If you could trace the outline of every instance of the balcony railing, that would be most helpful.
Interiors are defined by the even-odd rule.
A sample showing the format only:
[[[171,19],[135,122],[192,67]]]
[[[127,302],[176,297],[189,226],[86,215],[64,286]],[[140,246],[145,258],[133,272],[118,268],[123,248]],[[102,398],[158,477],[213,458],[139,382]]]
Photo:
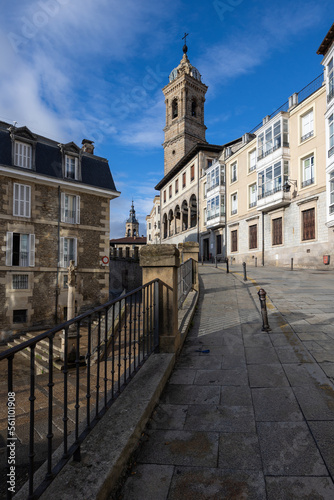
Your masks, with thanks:
[[[266,190],[262,193],[259,193],[258,196],[258,200],[260,200],[282,190],[282,186],[281,184],[271,189]]]
[[[309,132],[308,133],[301,137],[301,142],[302,142],[311,137],[314,135],[314,131],[313,130]]]
[[[311,178],[306,180],[302,182],[302,188],[306,187],[312,184],[314,184],[314,179],[313,177]]]
[[[253,201],[255,202],[251,202],[249,205],[249,208],[252,208],[256,206],[257,205],[257,201]]]
[[[328,151],[328,157],[331,157],[334,153],[334,146],[332,146]]]
[[[21,482],[28,476],[29,498],[39,498],[72,456],[80,461],[80,445],[146,360],[159,344],[158,316],[159,296],[159,280],[155,280],[115,300],[111,301],[0,353],[0,371],[7,380],[5,394],[11,394],[11,404],[7,409],[17,408],[15,433],[8,425],[7,437],[7,457],[2,455],[4,473],[2,479],[5,483],[10,472],[10,450],[8,444],[14,443],[20,459],[20,467],[17,471]],[[44,480],[38,485],[34,479],[34,473],[39,465],[46,457],[46,474]],[[40,406],[36,398],[45,398],[45,421],[41,420]],[[56,462],[53,451],[61,443],[63,454]],[[45,374],[37,378],[43,358]],[[27,443],[22,443],[16,436],[21,431]],[[62,352],[62,359],[56,360],[56,352]],[[7,401],[1,401],[1,407],[6,408]],[[23,366],[23,355],[29,359]],[[6,498],[13,498],[9,490]],[[42,347],[47,354],[40,355]],[[63,338],[63,350],[60,346]]]
[[[259,155],[257,158],[258,161],[262,159],[275,151],[281,148],[281,143],[280,143]],[[283,147],[289,147],[289,143],[283,143]]]
[[[237,209],[233,209],[231,212],[231,215],[235,215],[237,213]]]

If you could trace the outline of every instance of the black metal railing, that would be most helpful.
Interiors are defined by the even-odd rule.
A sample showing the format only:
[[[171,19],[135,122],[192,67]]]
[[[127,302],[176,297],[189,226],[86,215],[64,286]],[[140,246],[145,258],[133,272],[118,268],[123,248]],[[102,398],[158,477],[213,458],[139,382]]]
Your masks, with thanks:
[[[314,131],[313,130],[309,132],[301,137],[301,142],[305,141],[306,140],[314,135]]]
[[[301,187],[303,188],[308,186],[312,184],[314,184],[315,179],[314,178],[313,176],[312,178],[310,178],[306,180],[302,181],[302,185]]]
[[[189,258],[186,262],[182,263],[178,269],[178,308],[180,309],[185,300],[193,285],[193,259]]]
[[[123,390],[134,375],[159,344],[158,318],[159,290],[159,280],[155,280],[115,300],[111,301],[0,353],[0,365],[3,381],[1,386],[2,408],[8,407],[8,415],[17,408],[16,419],[11,418],[12,425],[8,424],[7,443],[12,443],[20,457],[20,475],[17,479],[15,494],[28,477],[28,499],[39,498],[70,458],[80,461],[80,444]],[[7,446],[2,483],[4,488],[10,473],[11,448]],[[37,484],[33,474],[46,459],[45,478]],[[62,445],[62,457],[56,461],[52,453]],[[7,499],[12,498],[12,492],[7,488]],[[23,355],[28,356],[25,366]],[[41,400],[44,410],[41,414]],[[40,368],[44,358],[44,368]]]

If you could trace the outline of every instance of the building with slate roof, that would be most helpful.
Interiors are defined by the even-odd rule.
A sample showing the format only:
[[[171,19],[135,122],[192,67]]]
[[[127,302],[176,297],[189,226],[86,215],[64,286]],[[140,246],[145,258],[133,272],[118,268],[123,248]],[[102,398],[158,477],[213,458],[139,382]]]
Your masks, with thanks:
[[[36,326],[49,326],[67,319],[67,270],[70,260],[74,260],[76,267],[76,313],[109,300],[109,268],[105,257],[109,257],[109,237],[110,201],[120,195],[115,186],[107,160],[94,155],[93,141],[83,139],[81,148],[74,143],[60,144],[50,139],[35,134],[26,127],[16,127],[0,121],[0,238],[2,243],[0,257],[0,308],[1,332],[18,331]]]

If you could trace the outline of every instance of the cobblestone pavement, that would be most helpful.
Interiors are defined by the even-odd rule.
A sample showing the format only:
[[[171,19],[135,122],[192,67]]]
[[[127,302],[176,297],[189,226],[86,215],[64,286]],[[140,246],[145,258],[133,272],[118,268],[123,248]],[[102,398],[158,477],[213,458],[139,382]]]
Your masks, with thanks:
[[[136,500],[269,499],[334,499],[334,393],[332,379],[334,372],[333,274],[316,271],[291,271],[273,268],[254,268],[249,271],[249,281],[243,282],[241,269],[233,268],[231,274],[226,274],[223,266],[204,265],[199,268],[201,280],[201,298],[193,323],[173,373],[142,437],[123,487],[112,499]],[[263,332],[257,293],[260,286],[267,290],[270,332]]]

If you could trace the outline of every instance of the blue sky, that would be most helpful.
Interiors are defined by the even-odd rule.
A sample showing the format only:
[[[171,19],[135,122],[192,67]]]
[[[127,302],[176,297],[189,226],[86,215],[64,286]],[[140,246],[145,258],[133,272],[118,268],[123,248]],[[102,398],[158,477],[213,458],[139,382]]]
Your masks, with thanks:
[[[145,218],[151,208],[157,182],[163,177],[163,130],[165,118],[164,98],[161,89],[167,84],[170,71],[178,65],[182,56],[183,34],[188,33],[188,57],[201,73],[203,82],[209,86],[205,107],[206,138],[209,143],[223,144],[246,133],[287,100],[291,94],[300,90],[322,72],[321,57],[315,53],[334,20],[332,0],[272,0],[192,0],[154,0],[15,0],[9,3],[2,0],[0,22],[0,120],[28,126],[32,131],[64,143],[72,140],[80,145],[83,138],[95,140],[95,154],[107,158],[117,187],[122,196],[111,202],[111,238],[123,237],[132,197],[140,224],[140,234],[146,234]]]

